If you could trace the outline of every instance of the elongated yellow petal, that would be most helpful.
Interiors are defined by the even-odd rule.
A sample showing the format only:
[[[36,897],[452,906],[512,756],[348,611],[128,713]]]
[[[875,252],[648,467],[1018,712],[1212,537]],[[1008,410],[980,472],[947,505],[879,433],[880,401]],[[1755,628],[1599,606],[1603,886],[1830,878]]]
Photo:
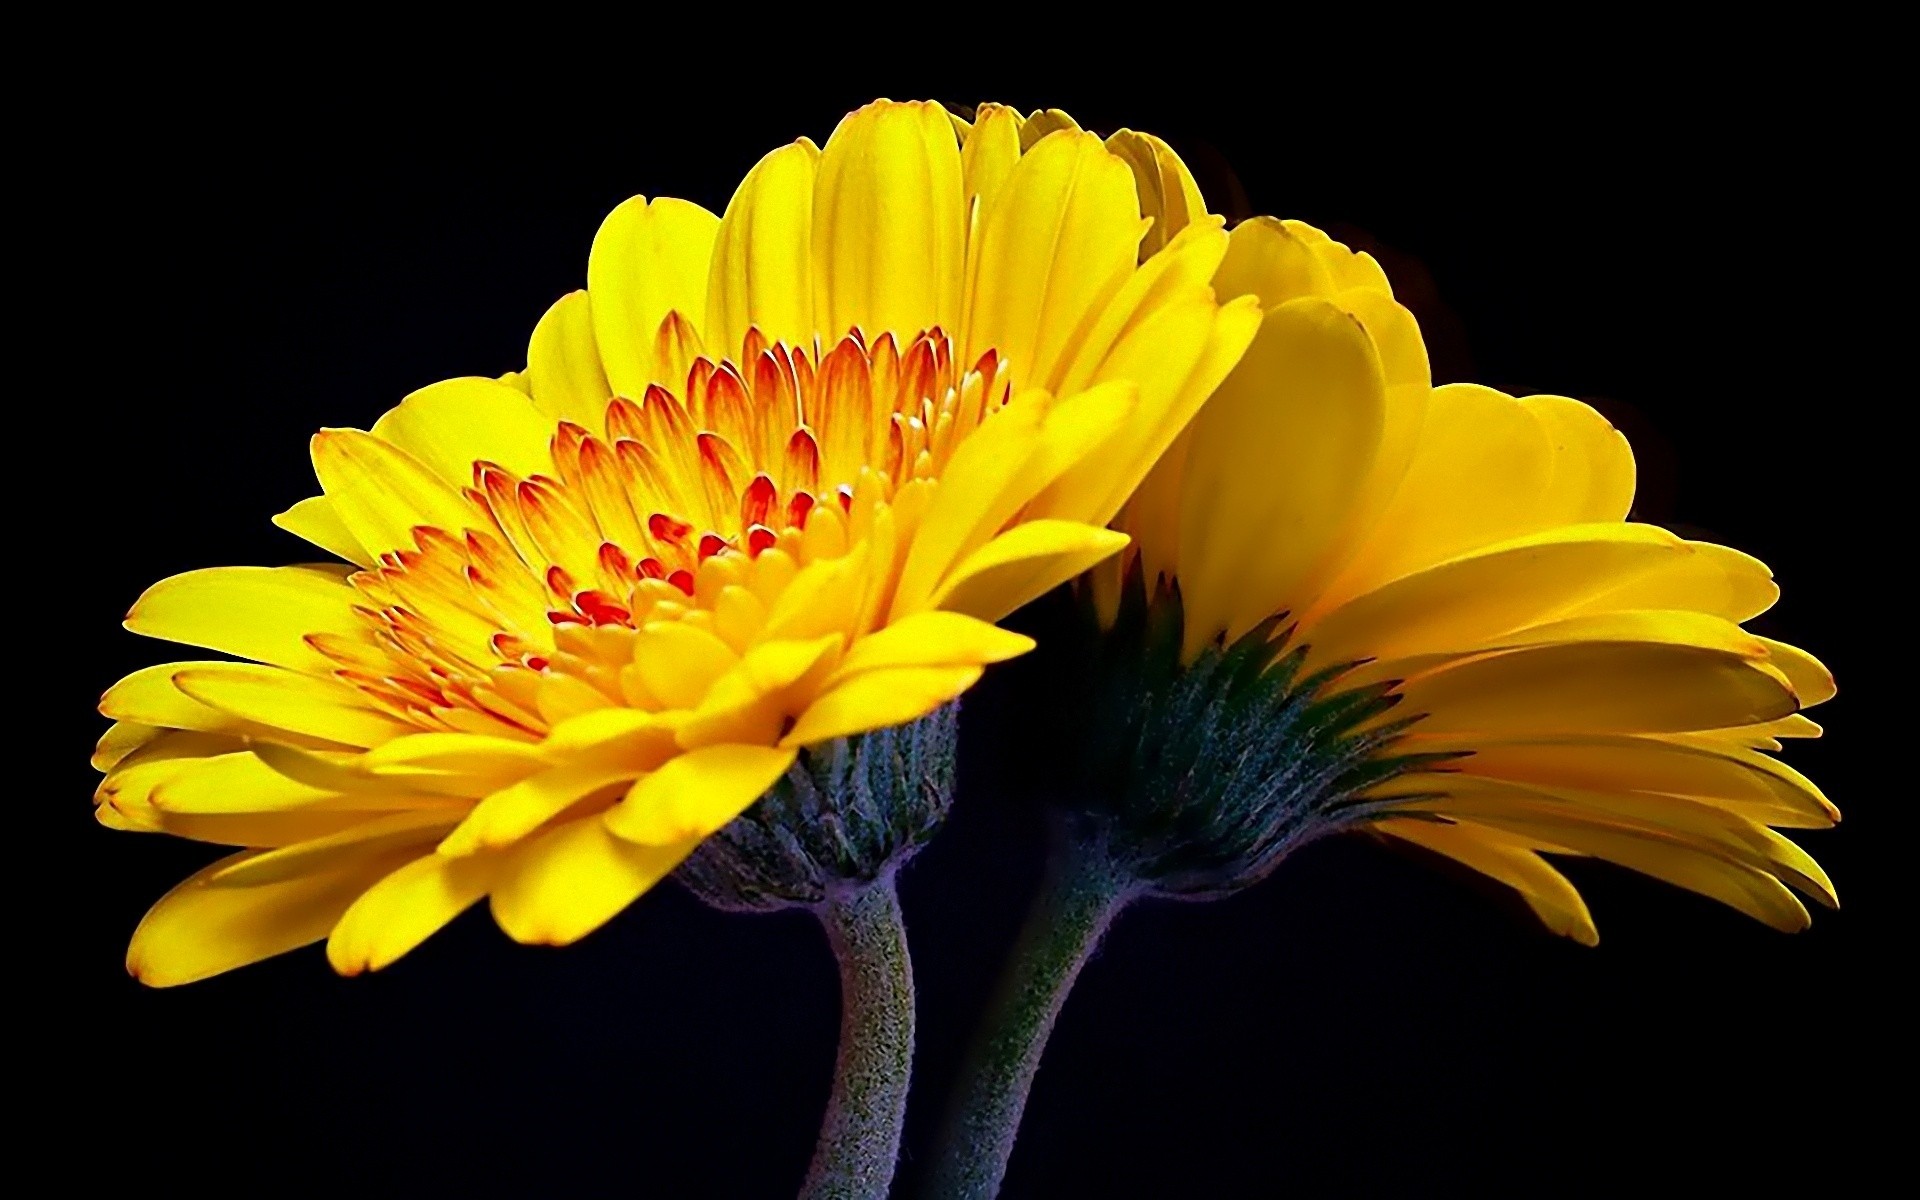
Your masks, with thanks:
[[[990,621],[997,620],[1113,554],[1128,543],[1124,534],[1082,523],[1049,519],[1028,521],[994,538],[953,569],[930,602],[936,607]]]
[[[1112,520],[1154,466],[1243,356],[1261,325],[1260,309],[1250,296],[1216,307],[1210,298],[1196,296],[1189,300],[1172,304],[1124,335],[1095,374],[1100,379],[1130,378],[1139,384],[1138,416],[1099,455],[1076,466],[1034,504],[1037,514],[1071,516],[1104,523]],[[1182,351],[1183,346],[1195,349],[1190,356]]]
[[[980,221],[979,245],[967,262],[969,293],[964,343],[975,353],[993,346],[1028,385],[1058,390],[1073,348],[1133,272],[1143,230],[1131,169],[1091,134],[1060,132],[1024,153]]]
[[[1717,900],[1783,932],[1797,932],[1811,924],[1805,908],[1781,882],[1765,872],[1670,841],[1638,833],[1558,826],[1548,834],[1539,821],[1482,813],[1475,822],[1525,835],[1551,839],[1549,850],[1559,847],[1574,853],[1592,855]]]
[[[1457,555],[1551,527],[1540,506],[1553,476],[1553,453],[1544,427],[1527,406],[1490,388],[1452,384],[1433,389],[1425,427],[1397,492],[1368,539],[1321,602],[1322,608]]]
[[[407,724],[366,706],[359,693],[344,684],[265,666],[232,664],[188,668],[173,675],[176,687],[196,701],[269,730],[282,730],[347,746],[371,746],[412,731]]]
[[[1004,661],[1028,652],[1036,645],[1031,638],[957,612],[931,611],[909,616],[856,643],[835,672],[835,679],[843,679],[866,671],[903,668],[983,665]]]
[[[454,860],[430,854],[408,863],[375,883],[348,908],[331,931],[326,952],[335,971],[348,976],[382,969],[397,960],[484,896],[504,869],[500,856],[479,856]]]
[[[1155,135],[1122,129],[1106,140],[1107,149],[1124,160],[1134,174],[1141,215],[1153,223],[1140,244],[1141,259],[1156,253],[1192,221],[1205,216],[1205,202],[1190,171],[1171,146]]]
[[[704,332],[718,351],[735,354],[750,327],[756,327],[770,340],[805,346],[817,332],[813,316],[812,224],[815,177],[820,153],[810,140],[803,139],[763,156],[740,184],[722,217],[712,256]]]
[[[1554,467],[1542,500],[1543,518],[1566,524],[1625,520],[1635,492],[1636,471],[1631,449],[1624,436],[1590,406],[1563,396],[1532,396],[1524,401],[1546,432],[1552,451]]]
[[[222,867],[207,878],[212,886],[247,888],[271,885],[404,849],[414,852],[431,845],[458,818],[442,809],[382,813],[340,831],[282,846]]]
[[[1768,568],[1758,560],[1736,550],[1708,543],[1689,542],[1690,555],[1638,576],[1582,604],[1576,611],[1603,611],[1652,608],[1677,608],[1710,613],[1738,623],[1751,619],[1770,608],[1780,594]]]
[[[636,196],[620,204],[604,221],[593,242],[588,265],[591,322],[606,378],[615,394],[639,399],[652,382],[678,388],[683,380],[668,378],[655,354],[658,330],[670,311],[696,322],[704,316],[712,250],[720,220],[699,206],[683,200]]]
[[[579,289],[556,300],[536,325],[530,340],[526,377],[534,407],[553,421],[567,420],[596,433],[602,430],[607,404],[612,394],[595,337],[592,307],[587,291]]]
[[[1523,785],[1503,781],[1458,776],[1442,781],[1446,796],[1411,802],[1408,807],[1488,822],[1530,823],[1541,829],[1543,837],[1558,840],[1565,832],[1588,830],[1624,833],[1671,842],[1787,880],[1828,907],[1837,907],[1837,898],[1826,874],[1800,847],[1772,830],[1726,808],[1681,797]],[[1405,786],[1418,786],[1418,780],[1407,780]]]
[[[1588,946],[1598,945],[1598,935],[1585,902],[1564,876],[1540,858],[1523,839],[1488,828],[1403,818],[1377,822],[1371,828],[1449,857],[1514,889],[1549,930]]]
[[[336,794],[295,781],[279,773],[249,751],[206,758],[155,787],[149,801],[157,808],[176,813],[260,812],[318,804],[333,798]]]
[[[716,681],[698,708],[680,727],[674,737],[681,748],[691,750],[727,742],[767,744],[776,740],[789,715],[833,668],[844,639],[838,633],[807,641],[773,641],[756,645]]]
[[[938,104],[879,101],[848,115],[837,127],[820,156],[811,212],[814,331],[833,339],[858,326],[872,336],[890,330],[902,334],[933,327],[958,327],[966,230],[965,197],[958,140],[944,110]]]
[[[486,460],[522,476],[553,472],[548,446],[553,434],[553,422],[536,408],[523,392],[492,379],[469,377],[439,382],[413,392],[374,424],[371,434],[405,451],[454,489],[474,486],[474,462]]]
[[[1758,638],[1759,642],[1766,648],[1769,662],[1787,676],[1803,708],[1826,702],[1838,694],[1832,673],[1818,660],[1804,650],[1772,639]]]
[[[941,666],[872,670],[850,677],[823,693],[806,711],[781,741],[782,746],[795,748],[913,721],[929,714],[971,687],[984,672],[981,666]]]
[[[399,865],[395,856],[377,856],[256,888],[216,887],[209,882],[214,874],[257,856],[247,851],[220,861],[188,878],[154,905],[137,928],[127,954],[127,970],[144,984],[163,988],[196,981],[321,940],[364,888]]]
[[[466,504],[457,491],[410,454],[370,434],[348,429],[325,430],[313,438],[312,453],[317,475],[337,515],[359,543],[375,554],[414,546],[414,527],[428,526],[454,532],[480,524],[477,514]]]
[[[127,756],[148,743],[162,731],[158,727],[127,721],[116,721],[98,740],[89,761],[95,770],[106,772]]]
[[[1826,827],[1838,820],[1838,811],[1818,788],[1796,771],[1761,754],[1732,747],[1721,749],[1679,743],[1665,738],[1624,735],[1574,734],[1557,737],[1537,736],[1524,739],[1475,739],[1450,743],[1419,738],[1419,749],[1465,749],[1471,753],[1451,765],[1462,774],[1556,787],[1677,795],[1707,801],[1767,824],[1789,827]]]
[[[600,820],[578,820],[561,825],[512,851],[489,897],[495,920],[509,936],[524,944],[567,945],[592,932],[673,871],[697,843],[690,841],[662,847],[637,845],[614,836]]]
[[[1287,302],[1305,297],[1329,297],[1337,290],[1332,275],[1308,242],[1286,224],[1272,217],[1258,216],[1239,223],[1232,231],[1230,243],[1214,277],[1215,289],[1222,298],[1251,294],[1257,296],[1263,309],[1271,310]]]
[[[603,818],[607,829],[626,841],[652,847],[665,847],[705,838],[738,816],[779,779],[796,758],[796,750],[747,745],[707,745],[675,757],[635,782],[623,800],[608,810]]]
[[[1354,599],[1301,632],[1319,665],[1369,658],[1385,660],[1414,655],[1473,649],[1502,634],[1555,617],[1642,574],[1689,555],[1685,542],[1651,525],[1571,525],[1493,546],[1406,576]]]
[[[1000,104],[982,104],[978,109],[962,148],[962,170],[973,229],[969,237],[978,237],[978,215],[990,210],[1021,154],[1021,118],[1017,111]]]
[[[591,763],[569,763],[540,772],[486,797],[437,847],[437,853],[449,857],[462,857],[505,847],[527,836],[581,800],[632,778],[635,769]]]
[[[173,680],[180,672],[202,668],[221,669],[234,665],[223,661],[164,663],[141,669],[114,684],[103,696],[99,706],[100,712],[109,718],[165,728],[242,736],[261,728],[229,713],[204,705],[179,689]]]
[[[1735,654],[1684,645],[1613,643],[1572,643],[1508,652],[1459,664],[1409,682],[1400,712],[1427,714],[1420,724],[1422,733],[1465,731],[1489,733],[1582,730],[1597,733],[1648,733],[1726,727],[1775,719],[1796,710],[1794,694],[1776,674]]]
[[[1268,314],[1249,351],[1197,419],[1187,451],[1186,470],[1199,485],[1186,489],[1180,520],[1181,579],[1188,654],[1223,631],[1228,640],[1299,599],[1296,588],[1345,535],[1356,493],[1353,483],[1370,471],[1384,427],[1385,380],[1377,353],[1361,325],[1336,305],[1312,298],[1290,301]],[[1290,457],[1285,472],[1271,469],[1275,447],[1289,444],[1313,449]]]
[[[288,509],[272,518],[274,524],[320,548],[362,567],[373,566],[374,556],[366,550],[341,520],[330,501],[324,496],[302,499]]]
[[[126,627],[137,634],[219,651],[299,671],[327,674],[337,665],[313,648],[309,635],[326,634],[357,641],[365,639],[368,625],[352,610],[363,601],[344,578],[344,572],[322,567],[226,567],[197,570],[168,578],[150,587],[127,614]]]

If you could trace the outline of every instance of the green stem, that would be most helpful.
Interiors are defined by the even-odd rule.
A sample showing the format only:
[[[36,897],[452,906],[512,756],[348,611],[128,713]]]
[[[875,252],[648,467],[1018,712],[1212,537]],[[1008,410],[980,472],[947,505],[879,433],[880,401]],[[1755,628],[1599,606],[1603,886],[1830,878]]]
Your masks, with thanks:
[[[810,1171],[800,1193],[802,1200],[885,1200],[896,1167],[907,1098],[914,1039],[914,995],[908,945],[891,871],[871,883],[835,892],[816,909],[838,961],[842,996],[840,1036],[834,1083]]]
[[[1100,845],[1064,837],[1007,965],[963,1071],[939,1142],[927,1194],[937,1200],[992,1200],[1007,1170],[1025,1105],[1047,1041],[1069,991],[1118,912],[1139,893],[1137,882],[1116,867]]]

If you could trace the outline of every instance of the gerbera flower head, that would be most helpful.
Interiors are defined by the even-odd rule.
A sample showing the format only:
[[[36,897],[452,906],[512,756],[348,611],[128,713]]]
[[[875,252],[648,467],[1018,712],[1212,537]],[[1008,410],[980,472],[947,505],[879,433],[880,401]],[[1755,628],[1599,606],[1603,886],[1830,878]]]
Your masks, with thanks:
[[[134,673],[106,693],[99,815],[105,823],[239,847],[156,904],[133,938],[129,969],[156,985],[198,979],[320,938],[343,973],[385,966],[483,896],[506,932],[524,942],[569,943],[650,888],[793,769],[794,787],[833,768],[836,741],[937,715],[994,663],[1031,645],[990,622],[1114,552],[1126,539],[1105,526],[1251,340],[1261,314],[1252,298],[1221,304],[1211,284],[1228,238],[1164,143],[1130,133],[1103,142],[1059,115],[986,107],[969,123],[932,104],[880,102],[846,117],[822,150],[804,139],[766,155],[718,217],[680,199],[630,199],[608,217],[593,242],[585,289],[560,299],[534,329],[525,372],[442,382],[410,395],[367,430],[326,429],[312,443],[321,492],[275,520],[345,563],[194,571],[154,585],[131,610],[129,629],[244,659],[167,663]]]
[[[1097,635],[1063,677],[1089,693],[1052,709],[1079,721],[1077,819],[1148,892],[1210,895],[1257,879],[1292,848],[1327,833],[1358,828],[1454,859],[1515,889],[1551,929],[1589,943],[1598,936],[1580,895],[1542,855],[1598,857],[1705,894],[1783,930],[1809,920],[1790,888],[1832,905],[1832,884],[1806,853],[1774,829],[1830,826],[1839,814],[1814,785],[1771,755],[1784,739],[1820,733],[1801,711],[1834,695],[1830,674],[1806,652],[1741,629],[1779,594],[1766,568],[1748,555],[1628,520],[1636,474],[1626,439],[1588,405],[1560,396],[1513,397],[1471,384],[1432,385],[1420,332],[1375,262],[1308,226],[1262,218],[1238,225],[1214,283],[1222,295],[1256,294],[1265,316],[1244,358],[1116,521],[1134,545],[1093,569],[1079,591]]]

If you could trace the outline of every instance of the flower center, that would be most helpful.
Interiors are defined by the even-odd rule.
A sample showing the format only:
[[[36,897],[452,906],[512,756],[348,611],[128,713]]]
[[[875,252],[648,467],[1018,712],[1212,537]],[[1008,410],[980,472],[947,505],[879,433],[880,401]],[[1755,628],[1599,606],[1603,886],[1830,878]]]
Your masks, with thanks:
[[[415,528],[415,549],[391,552],[350,580],[363,598],[368,642],[317,634],[312,643],[375,703],[426,728],[500,732],[499,725],[535,734],[593,700],[570,685],[543,689],[543,679],[562,672],[610,702],[650,708],[671,702],[637,682],[622,683],[637,632],[661,621],[690,623],[741,651],[749,644],[786,581],[809,562],[844,555],[909,485],[936,479],[956,446],[1009,398],[1009,377],[991,349],[964,372],[955,365],[953,341],[937,327],[900,344],[888,333],[867,342],[856,330],[824,354],[747,335],[738,360],[691,359],[681,393],[651,385],[640,399],[613,397],[598,430],[561,420],[550,443],[553,474],[516,475],[495,463],[478,461],[465,496],[475,516],[468,529]]]

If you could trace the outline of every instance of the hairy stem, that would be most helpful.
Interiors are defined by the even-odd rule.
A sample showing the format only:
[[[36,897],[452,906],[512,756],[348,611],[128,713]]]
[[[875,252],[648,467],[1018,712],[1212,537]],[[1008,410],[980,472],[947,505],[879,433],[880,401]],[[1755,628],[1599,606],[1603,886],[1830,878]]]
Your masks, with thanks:
[[[816,908],[838,961],[842,1000],[840,1036],[834,1083],[811,1167],[800,1193],[802,1200],[885,1200],[896,1167],[909,1084],[914,1038],[914,993],[907,939],[891,871],[873,882],[836,890]]]
[[[1022,1114],[1049,1035],[1071,988],[1118,912],[1138,894],[1138,884],[1115,866],[1102,847],[1090,841],[1062,838],[963,1068],[936,1154],[928,1195],[938,1200],[988,1200],[997,1194],[1012,1153]]]

